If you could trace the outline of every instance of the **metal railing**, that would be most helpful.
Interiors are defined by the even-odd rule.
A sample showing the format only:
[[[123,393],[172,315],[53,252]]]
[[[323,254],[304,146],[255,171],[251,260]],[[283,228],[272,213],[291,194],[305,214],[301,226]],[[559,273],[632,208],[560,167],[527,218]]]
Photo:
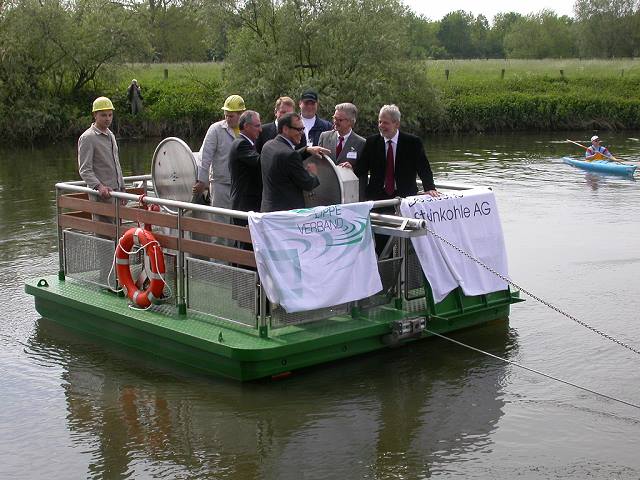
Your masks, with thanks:
[[[190,265],[193,272],[195,266],[208,268],[207,273],[200,275],[198,288],[202,289],[202,282],[208,279],[213,286],[220,281],[231,281],[230,291],[237,307],[244,310],[244,317],[239,320],[232,315],[233,303],[226,304],[224,311],[207,308],[207,302],[192,300],[194,310],[258,329],[261,335],[267,336],[269,327],[275,328],[322,317],[322,312],[307,315],[291,315],[278,311],[278,305],[270,305],[271,315],[267,315],[267,298],[258,276],[254,270],[244,270],[250,275],[244,278],[241,269],[221,263],[219,258],[212,256],[211,260],[198,260],[191,257],[184,258],[189,252],[185,245],[188,236],[193,233],[185,225],[187,218],[195,212],[222,215],[228,218],[248,220],[248,212],[159,198],[152,195],[146,196],[153,188],[150,175],[125,177],[127,183],[137,182],[144,195],[143,203],[168,208],[177,213],[164,215],[175,217],[175,227],[164,237],[172,238],[176,257],[175,268],[175,303],[180,313],[185,315],[189,304],[189,296],[196,293],[196,284],[189,292],[191,280],[186,265]],[[388,302],[393,297],[402,298],[403,288],[408,283],[405,253],[409,237],[426,235],[426,221],[372,212],[370,216],[374,232],[401,238],[389,259],[381,260],[380,269],[384,275],[385,291],[375,299],[367,299],[336,309],[324,309],[330,317],[337,311],[343,313],[353,306],[368,308]],[[67,207],[61,206],[59,201],[62,194],[77,193],[97,197],[98,191],[88,188],[83,181],[59,182],[55,185],[57,194],[60,276],[64,280],[65,268],[64,227],[60,223],[62,212]],[[123,227],[130,228],[123,222],[121,201],[142,203],[141,195],[116,191],[112,192],[114,211],[115,238],[112,243],[114,252]],[[401,198],[374,201],[374,208],[399,207]],[[453,184],[439,184],[438,188],[453,190],[463,190],[471,187]],[[255,282],[256,297],[249,298],[243,293],[252,290],[247,281]],[[255,323],[245,317],[248,311],[253,312]],[[234,295],[242,296],[240,305]],[[200,218],[199,222],[209,222]],[[395,289],[389,286],[395,283]]]

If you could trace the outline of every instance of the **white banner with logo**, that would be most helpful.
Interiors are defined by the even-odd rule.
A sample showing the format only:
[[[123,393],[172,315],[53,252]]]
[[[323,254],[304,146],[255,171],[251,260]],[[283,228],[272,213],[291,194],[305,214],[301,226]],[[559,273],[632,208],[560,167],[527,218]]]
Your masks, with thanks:
[[[327,307],[361,299],[372,295],[383,289],[377,265],[369,215],[373,202],[357,203],[271,213],[249,213],[249,224],[259,275],[268,297],[273,302],[279,304],[289,313]]]
[[[508,278],[508,266],[502,229],[493,192],[487,188],[474,188],[474,189],[444,194],[439,197],[424,195],[409,197],[401,202],[402,216],[426,220],[431,230],[499,273]],[[507,283],[465,255],[461,253],[429,232],[426,236],[412,238],[412,242],[423,270],[432,288],[434,300],[438,302],[459,285],[466,296],[478,295],[506,289]]]

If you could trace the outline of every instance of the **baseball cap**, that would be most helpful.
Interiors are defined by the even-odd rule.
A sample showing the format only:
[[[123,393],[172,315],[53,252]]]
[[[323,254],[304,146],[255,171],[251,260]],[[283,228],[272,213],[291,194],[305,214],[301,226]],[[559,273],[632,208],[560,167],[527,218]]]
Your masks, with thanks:
[[[319,101],[318,100],[318,94],[313,90],[305,90],[302,94],[300,98],[302,100],[311,100],[315,102]]]
[[[598,136],[596,135],[595,135],[591,137],[591,142],[595,141],[600,140]]]

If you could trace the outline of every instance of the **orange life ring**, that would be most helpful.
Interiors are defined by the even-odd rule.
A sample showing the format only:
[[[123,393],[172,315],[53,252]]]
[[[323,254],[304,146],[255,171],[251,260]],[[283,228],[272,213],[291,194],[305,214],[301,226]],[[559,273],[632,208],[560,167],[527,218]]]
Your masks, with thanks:
[[[137,227],[128,229],[119,240],[116,252],[116,268],[118,280],[126,294],[136,305],[145,308],[154,303],[158,303],[161,298],[165,283],[162,276],[165,272],[165,264],[161,247],[152,234],[147,230]],[[143,291],[137,288],[133,279],[129,265],[129,253],[135,245],[144,247],[145,255],[148,256],[150,265],[149,282],[147,289]]]

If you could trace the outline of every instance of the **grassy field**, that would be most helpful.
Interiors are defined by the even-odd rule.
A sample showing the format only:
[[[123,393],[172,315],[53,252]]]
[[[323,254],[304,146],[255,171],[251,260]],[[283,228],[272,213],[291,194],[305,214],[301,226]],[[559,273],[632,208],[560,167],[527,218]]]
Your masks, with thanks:
[[[427,77],[436,84],[440,85],[448,82],[463,82],[471,80],[480,80],[493,81],[503,79],[537,78],[542,77],[573,79],[581,79],[596,78],[600,79],[621,78],[632,78],[636,80],[640,79],[640,59],[588,60],[568,59],[523,60],[519,59],[507,60],[492,59],[488,60],[479,60],[434,60],[425,62]],[[447,81],[446,70],[450,71]]]
[[[181,63],[159,64],[126,64],[119,67],[116,71],[117,82],[121,85],[128,86],[132,78],[136,78],[141,85],[166,81],[170,83],[183,83],[220,81],[222,77],[222,63],[212,63]],[[165,79],[165,70],[167,76]]]
[[[522,79],[532,79],[544,77],[570,80],[627,78],[640,81],[640,59],[615,59],[611,60],[587,59],[583,60],[579,59],[511,60],[492,59],[486,60],[474,59],[472,60],[430,60],[424,62],[426,75],[433,83],[441,87],[450,83]],[[152,84],[163,81],[170,83],[184,83],[220,81],[222,77],[223,62],[210,63],[134,64],[127,64],[118,68],[115,73],[118,85],[127,87],[133,77],[141,84]],[[445,72],[449,71],[448,80]],[[165,79],[165,69],[167,74]]]

